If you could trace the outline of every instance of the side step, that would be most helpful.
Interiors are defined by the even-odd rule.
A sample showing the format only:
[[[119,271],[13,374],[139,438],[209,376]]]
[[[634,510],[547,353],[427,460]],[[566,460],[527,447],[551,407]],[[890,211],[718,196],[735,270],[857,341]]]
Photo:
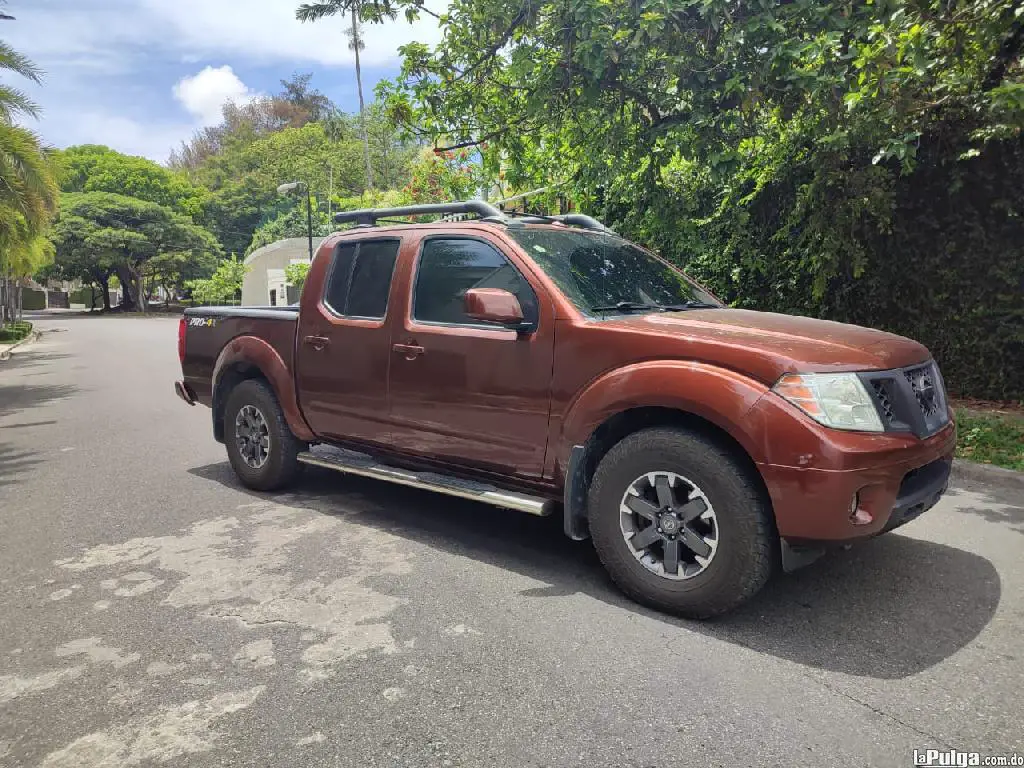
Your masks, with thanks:
[[[299,462],[347,473],[463,498],[539,516],[552,515],[556,503],[534,496],[503,490],[488,484],[427,471],[419,472],[398,468],[381,463],[364,454],[331,446],[319,445],[308,451],[299,453],[297,458]]]

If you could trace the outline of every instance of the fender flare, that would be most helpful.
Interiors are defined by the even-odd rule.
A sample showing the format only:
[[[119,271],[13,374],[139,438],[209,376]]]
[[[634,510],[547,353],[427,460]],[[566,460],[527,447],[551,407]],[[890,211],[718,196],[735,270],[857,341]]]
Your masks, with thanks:
[[[716,426],[733,438],[755,462],[764,449],[758,445],[757,432],[744,418],[768,390],[767,386],[735,371],[693,361],[659,361],[634,364],[610,371],[593,380],[575,397],[566,410],[556,451],[554,471],[556,477],[563,477],[563,525],[566,536],[578,540],[586,537],[586,475],[590,459],[588,455],[595,432],[611,418],[626,411],[648,407],[666,408],[697,416]]]
[[[241,363],[255,367],[270,384],[282,408],[289,427],[294,435],[301,440],[310,441],[315,440],[316,436],[307,423],[299,407],[294,381],[291,372],[275,348],[264,340],[254,336],[242,335],[234,338],[224,346],[215,364],[212,377],[213,414],[216,420],[218,386],[227,370],[233,365]]]
[[[556,457],[557,469],[563,472],[567,465],[572,446],[586,443],[598,428],[611,417],[628,410],[645,407],[664,407],[696,415],[715,425],[730,435],[755,459],[762,451],[752,430],[744,422],[744,418],[758,400],[769,390],[768,386],[735,371],[695,361],[656,360],[639,363],[612,370],[591,381],[570,403],[563,419]]]

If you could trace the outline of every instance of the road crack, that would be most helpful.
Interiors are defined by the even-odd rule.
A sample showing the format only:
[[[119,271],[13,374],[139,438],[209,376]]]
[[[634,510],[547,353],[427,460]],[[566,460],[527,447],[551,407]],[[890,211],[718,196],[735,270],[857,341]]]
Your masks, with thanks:
[[[838,694],[882,717],[937,743],[948,750],[954,746],[937,735],[922,729],[888,712],[860,699],[855,696],[811,675],[803,674],[804,677],[818,684],[831,693]]]

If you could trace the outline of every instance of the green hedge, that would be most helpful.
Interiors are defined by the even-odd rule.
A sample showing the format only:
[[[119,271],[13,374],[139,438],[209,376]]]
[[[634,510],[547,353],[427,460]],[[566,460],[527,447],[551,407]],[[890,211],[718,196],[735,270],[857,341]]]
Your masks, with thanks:
[[[29,311],[42,310],[46,308],[46,292],[32,289],[23,288],[21,292],[21,305],[23,310]]]
[[[30,334],[33,327],[32,323],[25,321],[17,321],[0,327],[0,343],[10,343],[18,341],[24,338]]]
[[[70,293],[69,300],[71,304],[83,304],[87,308],[103,308],[102,289],[91,289],[86,287]]]
[[[870,153],[832,157],[811,145],[784,146],[785,157],[764,159],[771,181],[758,185],[758,157],[723,197],[721,184],[700,167],[683,167],[666,182],[666,191],[641,212],[607,204],[605,214],[625,232],[651,244],[736,306],[819,317],[884,329],[925,343],[941,366],[948,388],[956,396],[1001,400],[1024,400],[1024,142],[991,142],[979,157],[961,157],[963,146],[946,136],[923,142],[914,171],[904,176],[895,168],[872,164]]]

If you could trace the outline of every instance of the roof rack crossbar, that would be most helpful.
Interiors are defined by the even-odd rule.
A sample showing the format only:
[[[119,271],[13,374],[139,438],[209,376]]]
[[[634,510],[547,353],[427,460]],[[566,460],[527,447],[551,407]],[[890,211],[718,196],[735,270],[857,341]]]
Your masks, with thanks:
[[[501,210],[482,200],[471,200],[458,202],[413,205],[404,207],[368,209],[338,212],[334,217],[334,221],[339,224],[353,222],[361,226],[374,226],[379,218],[413,216],[435,214],[460,214],[475,213],[482,219],[504,223],[508,220]]]
[[[516,218],[516,221],[524,223],[539,223],[556,222],[572,226],[577,226],[587,229],[605,232],[614,234],[610,229],[597,219],[585,214],[573,213],[569,214],[546,216],[534,216],[528,215]]]

